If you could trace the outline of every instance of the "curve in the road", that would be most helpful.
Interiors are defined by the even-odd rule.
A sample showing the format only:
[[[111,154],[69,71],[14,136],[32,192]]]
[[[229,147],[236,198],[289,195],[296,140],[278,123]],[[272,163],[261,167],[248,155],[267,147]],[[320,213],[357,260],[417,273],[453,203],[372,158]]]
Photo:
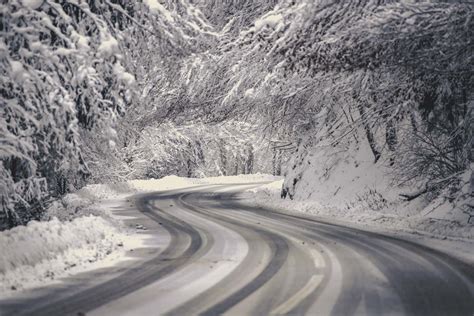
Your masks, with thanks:
[[[217,185],[187,190],[143,194],[136,197],[136,208],[168,232],[171,240],[165,249],[159,250],[153,258],[143,263],[132,265],[117,277],[59,300],[43,297],[25,302],[30,308],[18,309],[18,302],[5,309],[10,315],[65,315],[94,310],[92,314],[134,314],[132,304],[136,298],[143,304],[143,312],[152,310],[171,315],[217,315],[223,313],[253,315],[271,314],[350,315],[358,314],[369,315],[394,314],[419,315],[474,315],[474,268],[445,254],[411,242],[380,234],[318,221],[304,217],[284,214],[240,203],[238,193],[250,185]],[[196,267],[196,279],[203,280],[210,274],[217,279],[194,283],[193,290],[182,291],[176,286],[184,286],[192,277]],[[240,249],[241,255],[230,258],[229,250]],[[202,266],[219,256],[207,271]],[[211,273],[213,266],[226,274]],[[153,294],[160,288],[174,289]],[[197,289],[198,284],[206,284],[201,290]],[[126,311],[122,309],[125,304],[130,308]]]
[[[37,316],[44,315],[75,315],[79,312],[84,313],[94,309],[106,303],[124,296],[161,279],[193,261],[205,253],[212,246],[213,240],[211,235],[207,232],[197,230],[187,223],[172,215],[162,212],[154,206],[153,202],[170,196],[157,194],[149,195],[145,194],[137,197],[136,204],[139,210],[167,230],[171,237],[170,242],[166,248],[150,260],[131,267],[118,277],[57,301],[52,297],[38,297],[26,303],[21,302],[10,305],[2,303],[2,309],[5,314],[18,315],[33,315]]]

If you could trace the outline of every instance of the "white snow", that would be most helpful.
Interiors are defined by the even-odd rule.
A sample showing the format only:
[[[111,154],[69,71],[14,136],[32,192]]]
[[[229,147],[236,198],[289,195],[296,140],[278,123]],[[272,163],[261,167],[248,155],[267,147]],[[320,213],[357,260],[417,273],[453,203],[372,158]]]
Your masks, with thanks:
[[[255,31],[260,31],[262,28],[267,27],[275,28],[277,26],[282,23],[283,19],[283,18],[282,14],[270,14],[265,16],[260,19],[256,20],[255,25]]]
[[[150,11],[154,12],[155,13],[161,14],[167,21],[171,22],[175,21],[174,20],[170,12],[161,4],[156,0],[145,0],[144,3],[149,7]]]
[[[248,97],[253,97],[255,94],[255,89],[253,88],[249,88],[251,89],[247,89],[244,93],[245,96]]]
[[[2,259],[0,263],[0,293],[19,290],[32,287],[40,284],[47,280],[53,280],[59,276],[64,276],[69,274],[74,267],[76,272],[80,267],[84,268],[92,263],[104,258],[122,246],[125,234],[108,221],[100,217],[91,215],[77,218],[69,222],[61,222],[57,218],[44,222],[32,221],[26,226],[21,226],[0,233],[0,249],[2,249]]]
[[[357,223],[373,227],[426,234],[440,238],[444,238],[474,240],[474,225],[468,223],[468,215],[460,208],[440,198],[430,202],[421,197],[408,202],[400,197],[400,193],[410,192],[415,186],[398,187],[393,184],[393,174],[389,173],[389,161],[385,161],[383,156],[376,164],[367,141],[361,140],[357,143],[342,144],[338,147],[326,146],[321,145],[308,151],[302,159],[292,161],[287,171],[285,187],[289,187],[289,194],[294,199],[280,200],[282,183],[276,183],[269,186],[260,188],[254,194],[253,199],[257,203],[273,207],[278,207],[288,211],[309,214],[325,218],[342,220],[351,223]]]
[[[0,294],[5,296],[15,294],[24,290],[61,281],[61,278],[92,269],[115,265],[124,260],[129,260],[125,252],[146,244],[152,236],[140,233],[135,230],[126,229],[120,220],[132,218],[116,214],[112,211],[125,202],[131,194],[142,192],[170,190],[209,184],[223,184],[273,181],[279,178],[263,174],[207,178],[185,178],[174,176],[168,176],[160,179],[142,180],[135,180],[125,183],[88,185],[74,193],[68,194],[60,200],[51,204],[45,217],[46,221],[32,221],[26,226],[20,226],[0,233],[0,247],[2,254],[0,265]]]
[[[454,220],[445,214],[447,218],[440,218],[440,213],[436,217],[431,214],[420,213],[415,215],[399,214],[375,211],[361,205],[356,205],[352,207],[343,207],[335,200],[333,204],[322,204],[315,200],[310,199],[302,200],[281,199],[281,189],[283,184],[283,180],[279,180],[253,189],[247,190],[249,200],[248,203],[262,207],[275,209],[287,213],[312,215],[324,220],[340,221],[346,224],[355,224],[369,227],[382,229],[385,231],[395,231],[420,234],[441,239],[459,240],[474,243],[474,225],[466,223],[468,221],[458,221]]]
[[[34,10],[37,9],[43,4],[44,0],[22,0],[21,2],[24,6]]]
[[[21,226],[5,231],[0,232],[0,248],[2,252],[0,264],[0,296],[7,296],[17,294],[25,290],[62,281],[65,277],[89,270],[112,266],[129,259],[126,254],[129,250],[140,247],[146,243],[148,237],[133,230],[125,228],[119,217],[114,214],[112,210],[123,202],[124,197],[135,191],[126,183],[121,184],[95,185],[88,186],[74,193],[68,194],[60,200],[51,204],[45,216],[45,221],[32,221],[26,226]],[[117,197],[123,199],[114,203]]]
[[[115,75],[117,76],[118,80],[119,80],[128,85],[132,85],[135,81],[135,77],[131,74],[127,72],[123,66],[118,62],[114,65],[113,70]]]
[[[11,74],[13,78],[19,82],[23,81],[28,76],[22,63],[18,61],[10,60],[10,64],[12,69],[12,73]]]
[[[89,44],[89,38],[78,33],[74,30],[72,28],[71,33],[71,37],[75,42],[78,49],[83,51],[87,51],[90,49]]]
[[[127,182],[133,189],[143,191],[154,191],[178,189],[199,185],[214,184],[243,184],[251,182],[275,181],[275,180],[281,178],[265,174],[248,174],[250,175],[227,176],[200,178],[185,178],[172,175],[160,179],[142,180],[134,180]]]
[[[388,170],[380,163],[374,165],[374,159],[367,142],[361,140],[358,145],[349,144],[345,147],[324,146],[314,149],[294,168],[288,171],[288,182],[292,181],[293,177],[300,178],[296,185],[294,199],[299,201],[312,200],[324,205],[343,209],[362,206],[374,209],[382,208],[383,200],[391,201],[398,199],[399,189],[390,185],[390,179],[387,175]]]
[[[118,52],[119,52],[119,47],[118,42],[114,37],[110,36],[109,37],[103,40],[102,41],[98,48],[98,53],[105,57],[109,57],[113,55]]]

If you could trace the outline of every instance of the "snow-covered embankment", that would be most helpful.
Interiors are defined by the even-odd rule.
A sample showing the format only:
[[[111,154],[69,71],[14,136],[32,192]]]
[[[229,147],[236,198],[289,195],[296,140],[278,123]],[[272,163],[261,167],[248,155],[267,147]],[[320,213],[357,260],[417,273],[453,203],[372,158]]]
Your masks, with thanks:
[[[112,264],[121,257],[129,247],[123,246],[132,233],[124,227],[102,203],[108,199],[132,192],[127,185],[97,185],[86,187],[72,194],[68,194],[60,200],[52,203],[48,209],[42,221],[31,221],[25,226],[19,226],[12,229],[0,232],[0,248],[2,252],[0,264],[0,293],[5,296],[27,289],[55,282],[60,278],[102,266]]]

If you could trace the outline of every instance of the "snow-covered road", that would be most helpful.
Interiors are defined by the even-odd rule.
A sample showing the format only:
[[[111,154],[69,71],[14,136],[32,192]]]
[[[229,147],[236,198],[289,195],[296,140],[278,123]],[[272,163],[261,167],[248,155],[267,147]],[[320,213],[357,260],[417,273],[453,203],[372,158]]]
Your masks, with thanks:
[[[237,315],[253,315],[276,314],[345,315],[359,314],[474,315],[474,268],[444,254],[401,239],[248,206],[238,203],[241,197],[238,193],[258,184],[223,184],[197,186],[193,188],[137,195],[133,204],[125,203],[119,211],[124,215],[133,215],[139,211],[144,215],[142,223],[160,244],[136,252],[139,259],[112,270],[112,274],[103,281],[90,282],[79,289],[69,290],[65,286],[62,295],[56,295],[59,289],[42,291],[42,295],[3,302],[2,307],[6,314],[59,315],[86,313],[90,315],[147,315],[168,314],[179,315],[202,314],[213,315],[225,313]]]

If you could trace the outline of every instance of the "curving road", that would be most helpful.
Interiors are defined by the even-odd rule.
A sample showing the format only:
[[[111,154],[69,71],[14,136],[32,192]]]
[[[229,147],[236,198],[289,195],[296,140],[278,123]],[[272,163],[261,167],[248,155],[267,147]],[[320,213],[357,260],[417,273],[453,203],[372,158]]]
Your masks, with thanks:
[[[225,314],[235,315],[300,314],[315,315],[474,315],[474,268],[442,253],[401,239],[243,205],[239,193],[251,184],[197,186],[191,189],[136,195],[134,206],[124,205],[120,212],[127,214],[139,211],[146,216],[145,225],[165,241],[165,245],[144,250],[142,259],[122,267],[102,273],[107,276],[94,282],[82,282],[80,286],[57,288],[32,297],[0,302],[0,310],[9,315],[62,315],[84,313],[88,315],[192,315],[196,314],[209,315]],[[92,278],[87,274],[82,280]]]

